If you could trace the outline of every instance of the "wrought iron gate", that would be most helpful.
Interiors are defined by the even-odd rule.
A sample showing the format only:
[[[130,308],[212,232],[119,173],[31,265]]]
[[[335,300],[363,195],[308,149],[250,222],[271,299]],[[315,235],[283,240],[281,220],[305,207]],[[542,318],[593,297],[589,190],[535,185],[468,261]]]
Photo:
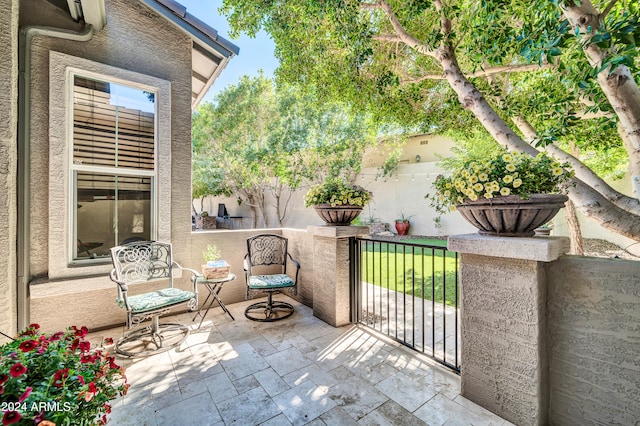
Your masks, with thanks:
[[[460,372],[459,340],[459,268],[458,253],[449,251],[442,246],[360,238],[351,238],[351,257],[352,321],[359,322],[380,332],[415,350],[425,354],[455,371]]]

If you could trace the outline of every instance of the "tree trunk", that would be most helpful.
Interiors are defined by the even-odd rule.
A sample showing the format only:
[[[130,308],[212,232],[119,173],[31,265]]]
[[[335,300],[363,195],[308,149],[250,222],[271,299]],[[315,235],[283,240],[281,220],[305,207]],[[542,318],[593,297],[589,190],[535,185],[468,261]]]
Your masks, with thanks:
[[[565,217],[567,221],[570,241],[570,254],[582,256],[584,255],[584,248],[582,234],[575,207],[572,201],[568,200],[565,204]]]
[[[256,229],[257,227],[257,211],[256,207],[252,206],[250,206],[252,213],[252,229]]]
[[[282,227],[282,223],[286,216],[287,216],[288,210],[293,193],[293,191],[289,186],[288,190],[288,194],[283,202],[283,198],[282,193],[285,188],[285,185],[278,181],[272,188],[272,191],[275,201],[276,214],[278,227]]]
[[[627,66],[621,65],[610,72],[610,67],[600,72],[597,77],[598,82],[609,102],[619,119],[622,127],[628,136],[628,140],[635,151],[640,150],[640,90]],[[605,59],[615,53],[611,51],[604,51],[595,44],[589,43],[589,39],[593,36],[600,27],[601,16],[599,12],[593,5],[590,0],[583,0],[579,1],[567,1],[562,10],[572,27],[574,31],[578,31],[581,37],[581,41],[585,47],[583,50],[588,60],[593,67],[600,68]],[[638,156],[631,160],[637,162]]]
[[[569,237],[570,239],[571,254],[582,255],[584,254],[581,230],[576,211],[575,206],[570,199],[565,204],[565,217],[567,221]],[[531,145],[538,137],[537,133],[527,120],[521,117],[513,117],[512,120],[523,134],[525,138]],[[555,158],[563,160],[567,156],[576,161],[571,163],[578,163],[586,168],[577,158],[579,155],[576,145],[572,143],[572,155],[569,155],[559,148],[554,145],[547,146],[547,149]],[[602,180],[598,178],[600,182]],[[607,184],[602,181],[603,184]]]
[[[632,161],[630,154],[629,172],[631,180],[636,197],[635,196],[636,201],[640,200],[640,161],[636,162]],[[640,157],[640,149],[636,149],[632,146],[626,133],[621,130],[620,124],[618,127],[619,133],[625,145],[626,150],[630,153],[634,152],[634,157],[636,156]]]
[[[494,110],[474,85],[466,79],[458,65],[453,50],[450,46],[443,45],[436,51],[436,56],[444,70],[445,76],[452,89],[456,92],[460,101],[465,108],[470,110],[497,142],[511,149],[527,153],[533,156],[537,155],[538,151],[519,137]],[[585,183],[575,178],[569,181],[569,196],[577,208],[587,216],[593,218],[603,226],[620,234],[636,240],[640,240],[640,215],[634,215],[618,207]]]
[[[271,191],[275,201],[276,219],[277,227],[282,227],[283,212],[281,212],[281,206],[282,184],[276,179],[275,184],[271,187]],[[286,213],[286,204],[285,206],[285,215]]]
[[[576,255],[584,256],[584,248],[580,224],[578,218],[576,211],[575,206],[571,200],[568,200],[565,204],[565,216],[567,221],[569,233],[571,250],[570,253]],[[574,142],[571,142],[570,148],[572,157],[578,159],[579,157],[579,151]]]
[[[264,213],[265,207],[265,202],[263,188],[251,188],[249,189],[237,189],[237,193],[241,194],[244,199],[245,204],[252,208],[253,216],[253,229],[258,229],[258,212],[262,218],[264,222],[265,228],[267,223],[266,218]]]
[[[489,104],[479,91],[464,75],[458,65],[454,49],[450,43],[451,23],[445,14],[442,2],[435,0],[436,9],[441,13],[441,32],[443,40],[439,48],[434,51],[409,34],[402,26],[388,3],[383,0],[379,0],[373,7],[380,8],[388,17],[395,31],[397,38],[418,53],[430,56],[437,60],[443,69],[445,78],[458,97],[463,107],[471,111],[484,127],[498,143],[506,147],[535,156],[538,152],[534,147],[528,144],[514,132]],[[615,232],[636,240],[640,240],[640,215],[631,214],[617,206],[595,190],[575,177],[569,183],[569,196],[577,208],[587,216],[593,218],[603,226]],[[625,79],[624,69],[617,69],[617,75],[622,76],[609,89],[625,86],[624,91],[616,91],[620,95],[624,94],[628,98],[627,107],[638,106],[636,112],[640,111],[640,97],[633,94],[637,87],[632,79]],[[626,120],[629,125],[625,130],[631,129],[636,136],[640,137],[640,133],[631,116]],[[640,143],[633,142],[635,146],[640,146]],[[589,0],[580,3],[584,6]],[[618,104],[618,108],[624,108]]]
[[[539,152],[533,147],[522,140],[493,109],[480,92],[464,75],[458,65],[453,49],[450,46],[442,45],[436,53],[436,57],[443,68],[445,76],[449,84],[456,93],[463,107],[471,111],[484,127],[498,143],[513,150],[517,150],[534,156]]]

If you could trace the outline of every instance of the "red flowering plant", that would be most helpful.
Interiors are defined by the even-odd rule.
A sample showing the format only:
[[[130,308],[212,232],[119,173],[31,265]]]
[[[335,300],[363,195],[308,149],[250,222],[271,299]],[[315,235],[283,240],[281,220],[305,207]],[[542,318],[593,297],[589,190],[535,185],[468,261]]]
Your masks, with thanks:
[[[2,417],[2,425],[19,424],[68,424],[79,424],[83,425],[104,424],[111,409],[109,401],[126,393],[128,386],[123,369],[115,363],[115,359],[106,352],[103,346],[92,348],[90,342],[85,338],[89,330],[85,327],[70,327],[65,331],[47,335],[39,331],[39,325],[31,324],[13,340],[0,346],[0,413]],[[106,341],[102,344],[109,344],[113,342]]]

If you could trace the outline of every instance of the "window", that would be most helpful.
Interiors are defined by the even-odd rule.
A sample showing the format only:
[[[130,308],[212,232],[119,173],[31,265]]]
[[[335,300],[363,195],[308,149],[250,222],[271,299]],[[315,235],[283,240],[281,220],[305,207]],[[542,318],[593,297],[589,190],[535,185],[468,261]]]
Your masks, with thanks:
[[[77,242],[73,249],[72,257],[73,261],[108,257],[110,247],[136,239],[156,239],[155,213],[156,209],[156,93],[119,83],[104,81],[75,74],[73,78],[73,135],[70,167],[73,199],[73,240]]]

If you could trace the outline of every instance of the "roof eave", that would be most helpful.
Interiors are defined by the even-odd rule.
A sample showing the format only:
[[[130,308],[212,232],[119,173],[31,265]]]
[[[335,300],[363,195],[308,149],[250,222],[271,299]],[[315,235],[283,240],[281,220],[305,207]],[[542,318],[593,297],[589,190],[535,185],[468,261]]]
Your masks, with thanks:
[[[216,31],[213,38],[197,27],[201,21],[186,12],[181,16],[177,15],[173,10],[156,0],[139,0],[144,4],[164,17],[192,38],[193,41],[208,50],[225,58],[231,58],[239,53],[239,48],[229,41],[217,35]]]

